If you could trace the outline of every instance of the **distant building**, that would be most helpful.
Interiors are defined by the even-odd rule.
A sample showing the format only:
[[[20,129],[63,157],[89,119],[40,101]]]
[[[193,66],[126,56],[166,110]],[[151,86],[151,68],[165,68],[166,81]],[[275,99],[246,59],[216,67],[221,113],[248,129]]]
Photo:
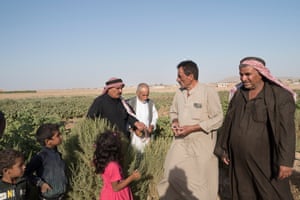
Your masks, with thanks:
[[[217,85],[218,88],[227,88],[230,83],[222,82],[218,82]]]

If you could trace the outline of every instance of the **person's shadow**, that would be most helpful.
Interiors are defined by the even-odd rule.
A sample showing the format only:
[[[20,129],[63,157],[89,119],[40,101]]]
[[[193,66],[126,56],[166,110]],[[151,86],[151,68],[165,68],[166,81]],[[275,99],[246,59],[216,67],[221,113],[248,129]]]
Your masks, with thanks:
[[[165,196],[161,197],[160,200],[180,200],[184,199],[193,200],[198,200],[194,195],[193,197],[193,192],[191,191],[187,188],[187,178],[185,174],[184,170],[181,169],[176,167],[170,171],[169,176],[169,182],[170,184],[165,194]]]

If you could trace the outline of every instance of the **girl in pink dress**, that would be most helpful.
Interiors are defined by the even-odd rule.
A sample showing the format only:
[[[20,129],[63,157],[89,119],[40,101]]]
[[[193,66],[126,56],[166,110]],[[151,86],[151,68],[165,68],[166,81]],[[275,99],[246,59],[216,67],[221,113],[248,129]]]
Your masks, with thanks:
[[[96,174],[100,174],[102,178],[103,182],[103,186],[101,190],[99,200],[133,200],[132,193],[128,185],[133,181],[140,179],[141,175],[136,169],[129,177],[123,180],[122,169],[120,164],[121,152],[121,143],[120,134],[116,132],[106,131],[98,136],[96,143],[96,149],[94,153],[94,157],[93,162],[95,166],[95,170]]]

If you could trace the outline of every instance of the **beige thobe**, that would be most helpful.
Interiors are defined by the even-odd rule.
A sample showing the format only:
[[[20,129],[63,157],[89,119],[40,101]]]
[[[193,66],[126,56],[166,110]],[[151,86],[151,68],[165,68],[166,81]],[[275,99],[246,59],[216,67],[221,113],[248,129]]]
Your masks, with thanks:
[[[218,94],[214,89],[199,83],[190,92],[189,97],[186,90],[178,90],[175,95],[173,101],[170,111],[170,116],[171,120],[178,119],[180,126],[199,124],[203,131],[194,132],[183,138],[179,138],[175,137],[167,154],[164,166],[164,176],[157,188],[161,199],[170,200],[199,200],[217,200],[218,184],[218,161],[213,152],[216,140],[216,130],[221,126],[223,118],[222,108]]]

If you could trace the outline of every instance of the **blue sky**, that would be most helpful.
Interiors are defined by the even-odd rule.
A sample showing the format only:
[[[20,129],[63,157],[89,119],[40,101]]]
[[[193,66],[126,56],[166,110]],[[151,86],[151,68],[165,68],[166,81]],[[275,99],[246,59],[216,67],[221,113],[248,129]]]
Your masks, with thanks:
[[[150,84],[176,84],[176,66],[181,60],[190,59],[198,64],[200,71],[199,80],[205,83],[215,82],[238,74],[238,64],[240,59],[246,56],[258,56],[265,59],[268,67],[274,76],[285,76],[300,77],[300,1],[296,0],[279,1],[243,0],[235,1],[231,0],[221,1],[212,0],[208,1],[194,0],[126,0],[122,1],[112,0],[99,1],[85,0],[28,0],[24,1],[8,0],[0,0],[0,89],[9,90],[92,88],[99,88],[104,86],[105,81],[112,77],[121,77],[127,85],[136,85],[140,82],[146,82]]]

